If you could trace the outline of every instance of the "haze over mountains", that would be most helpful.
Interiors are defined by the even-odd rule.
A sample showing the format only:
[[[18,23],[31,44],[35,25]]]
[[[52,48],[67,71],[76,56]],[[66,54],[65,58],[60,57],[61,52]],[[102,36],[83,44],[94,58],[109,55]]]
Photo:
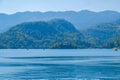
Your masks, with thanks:
[[[9,15],[5,14],[0,14],[0,48],[9,49],[9,48],[14,49],[34,49],[53,48],[66,49],[71,48],[69,49],[78,48],[113,48],[115,47],[120,48],[120,12],[110,11],[95,12],[84,10],[83,11],[77,12],[72,11],[58,12],[44,12],[46,13],[38,12],[20,12],[13,14]]]
[[[2,32],[6,31],[11,27],[18,24],[25,22],[38,21],[46,21],[57,18],[64,19],[70,22],[79,30],[87,29],[92,26],[94,26],[98,24],[105,23],[113,22],[119,19],[120,19],[120,14],[119,12],[111,11],[110,11],[94,12],[86,10],[83,10],[79,12],[71,11],[55,12],[43,12],[45,13],[41,12],[20,12],[13,14],[10,15],[4,14],[1,13],[0,16],[0,32]]]

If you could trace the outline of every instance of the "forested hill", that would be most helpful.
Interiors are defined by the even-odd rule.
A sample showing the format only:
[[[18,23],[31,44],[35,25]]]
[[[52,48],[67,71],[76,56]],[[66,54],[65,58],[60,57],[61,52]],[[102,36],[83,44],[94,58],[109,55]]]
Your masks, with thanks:
[[[85,48],[110,48],[119,47],[120,49],[120,20],[119,20],[115,22],[109,23],[99,24],[90,28],[86,30],[81,32],[74,27],[74,25],[67,21],[62,19],[54,19],[46,22],[42,21],[34,22],[27,22],[14,26],[11,28],[6,32],[0,34],[0,48],[8,49],[51,49],[49,48],[56,49],[68,49]]]
[[[29,49],[52,48],[83,48],[88,45],[89,47],[89,44],[81,40],[84,38],[82,34],[77,30],[76,29],[71,23],[65,20],[59,19],[55,19],[47,22],[40,22],[42,21],[36,22],[28,22],[20,24],[17,25],[11,28],[6,32],[2,34],[0,34],[0,48],[10,48],[19,49],[17,48],[22,49]]]
[[[90,28],[82,32],[87,39],[87,41],[88,39],[90,43],[91,42],[94,47],[101,48],[112,48],[116,47],[116,44],[119,46],[120,47],[120,39],[118,40],[118,38],[120,35],[120,20],[117,20],[117,21],[110,23],[99,24],[95,26],[93,26]],[[116,39],[118,41],[117,44],[116,41]]]

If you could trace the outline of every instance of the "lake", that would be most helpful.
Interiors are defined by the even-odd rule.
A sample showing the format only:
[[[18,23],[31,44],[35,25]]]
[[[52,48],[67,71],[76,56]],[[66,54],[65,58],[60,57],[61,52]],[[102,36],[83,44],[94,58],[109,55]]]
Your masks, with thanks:
[[[27,50],[23,49],[1,49],[0,52],[0,80],[120,80],[120,51],[115,51],[111,49],[70,49],[72,50],[66,49],[61,50],[57,49],[53,50],[49,49],[39,49],[35,50],[33,49]]]

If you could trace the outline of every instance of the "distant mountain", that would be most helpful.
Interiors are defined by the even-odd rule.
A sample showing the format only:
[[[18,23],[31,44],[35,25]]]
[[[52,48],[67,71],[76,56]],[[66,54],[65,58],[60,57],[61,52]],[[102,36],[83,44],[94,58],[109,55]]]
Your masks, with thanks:
[[[0,34],[0,48],[6,48],[19,49],[17,48],[22,49],[35,49],[54,48],[82,48],[88,45],[90,45],[81,40],[84,38],[82,34],[77,30],[76,29],[71,23],[65,20],[59,19],[55,19],[47,22],[40,22],[42,21],[36,22],[28,22],[20,24],[17,25],[11,28],[10,29],[10,30],[4,33]]]
[[[90,28],[84,31],[83,32],[84,36],[86,37],[88,41],[94,44],[94,46],[104,48],[112,48],[116,46],[114,45],[113,45],[115,40],[120,34],[120,20],[117,20],[117,21],[110,23],[106,23],[97,25]]]
[[[94,12],[86,10],[83,10],[79,12],[70,11],[56,12],[43,12],[45,13],[39,12],[20,12],[13,14],[9,15],[5,14],[0,14],[0,32],[6,31],[7,30],[11,27],[17,24],[23,23],[24,22],[39,21],[46,21],[57,18],[64,19],[70,22],[79,30],[85,29],[89,28],[89,27],[94,25],[103,23],[112,22],[117,20],[120,19],[120,14],[119,12],[111,11],[110,11]]]

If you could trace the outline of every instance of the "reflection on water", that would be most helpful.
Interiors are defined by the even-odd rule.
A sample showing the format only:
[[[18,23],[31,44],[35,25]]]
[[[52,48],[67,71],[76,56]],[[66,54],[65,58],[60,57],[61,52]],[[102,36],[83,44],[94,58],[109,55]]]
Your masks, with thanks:
[[[109,50],[106,50],[107,54],[103,56],[102,51],[100,56],[99,54],[98,56],[97,52],[91,55],[92,54],[84,55],[83,57],[81,51],[82,50],[77,50],[78,55],[79,53],[81,53],[79,56],[73,55],[75,52],[73,49],[72,52],[69,50],[65,54],[63,49],[63,51],[61,51],[59,49],[59,52],[64,53],[63,56],[53,55],[51,57],[48,50],[46,54],[49,54],[49,56],[42,56],[41,54],[37,54],[33,55],[34,53],[34,51],[32,51],[32,53],[26,55],[26,51],[22,51],[22,57],[21,54],[16,56],[14,51],[10,51],[11,55],[8,53],[3,53],[3,55],[1,50],[0,57],[0,79],[3,80],[120,80],[120,56],[118,52],[117,55],[113,53],[114,54],[109,54]],[[73,53],[72,55],[70,54],[68,56],[69,51],[71,53]],[[58,51],[58,49],[57,51],[56,49],[56,54]],[[41,51],[40,49],[39,51]],[[55,52],[54,50],[53,52]],[[82,52],[84,52],[83,50]]]

